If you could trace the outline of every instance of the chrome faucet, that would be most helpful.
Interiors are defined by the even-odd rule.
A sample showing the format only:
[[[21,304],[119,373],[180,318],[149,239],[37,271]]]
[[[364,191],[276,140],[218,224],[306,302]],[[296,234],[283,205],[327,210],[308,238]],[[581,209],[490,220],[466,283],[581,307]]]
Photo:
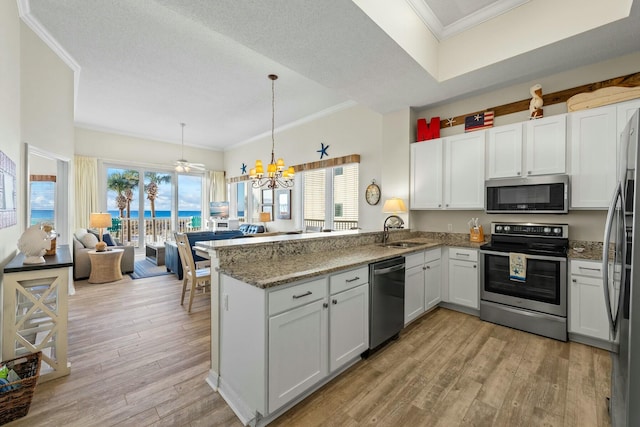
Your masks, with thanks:
[[[387,243],[389,236],[389,229],[392,228],[403,228],[404,224],[404,221],[399,216],[395,215],[389,215],[385,220],[383,224],[383,236],[382,243],[383,245],[387,244]],[[388,222],[391,219],[395,220],[395,224],[389,225]]]

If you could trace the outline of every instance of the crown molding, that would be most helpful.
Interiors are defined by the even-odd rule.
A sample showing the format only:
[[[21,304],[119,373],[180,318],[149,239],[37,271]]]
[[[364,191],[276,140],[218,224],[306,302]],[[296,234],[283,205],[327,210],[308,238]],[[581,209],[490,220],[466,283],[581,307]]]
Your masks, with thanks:
[[[439,41],[444,40],[507,12],[531,0],[499,0],[486,7],[483,8],[472,14],[466,16],[445,27],[440,21],[430,7],[427,5],[426,0],[405,0]]]

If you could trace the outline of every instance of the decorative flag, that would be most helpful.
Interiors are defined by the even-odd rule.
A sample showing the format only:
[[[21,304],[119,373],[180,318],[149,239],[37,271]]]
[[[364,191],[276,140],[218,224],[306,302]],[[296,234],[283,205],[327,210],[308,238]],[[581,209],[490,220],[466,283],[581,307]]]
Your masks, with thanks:
[[[493,125],[494,111],[488,111],[483,113],[478,113],[474,115],[465,117],[465,132],[468,132],[480,130],[492,127]]]

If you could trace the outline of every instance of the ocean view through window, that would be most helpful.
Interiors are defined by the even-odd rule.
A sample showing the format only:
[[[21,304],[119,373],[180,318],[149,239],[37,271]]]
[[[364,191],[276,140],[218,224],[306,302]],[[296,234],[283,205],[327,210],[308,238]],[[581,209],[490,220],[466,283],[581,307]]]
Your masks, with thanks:
[[[113,225],[109,231],[126,244],[141,247],[151,242],[160,243],[172,239],[173,232],[194,231],[194,225],[203,224],[203,174],[179,174],[173,171],[157,171],[137,169],[127,169],[120,167],[108,167],[106,177],[107,185],[106,206],[113,219]]]

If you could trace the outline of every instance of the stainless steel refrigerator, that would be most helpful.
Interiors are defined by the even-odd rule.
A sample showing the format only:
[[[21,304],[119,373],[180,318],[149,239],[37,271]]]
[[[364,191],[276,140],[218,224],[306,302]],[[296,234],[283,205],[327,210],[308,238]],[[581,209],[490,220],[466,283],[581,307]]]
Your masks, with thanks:
[[[634,189],[637,182],[639,159],[638,141],[640,110],[636,110],[619,138],[620,142],[617,168],[618,180],[606,221],[603,248],[603,277],[605,298],[612,336],[617,338],[618,344],[611,354],[612,360],[611,392],[609,405],[612,427],[623,427],[640,426],[640,245],[633,244],[640,241],[640,202]]]

